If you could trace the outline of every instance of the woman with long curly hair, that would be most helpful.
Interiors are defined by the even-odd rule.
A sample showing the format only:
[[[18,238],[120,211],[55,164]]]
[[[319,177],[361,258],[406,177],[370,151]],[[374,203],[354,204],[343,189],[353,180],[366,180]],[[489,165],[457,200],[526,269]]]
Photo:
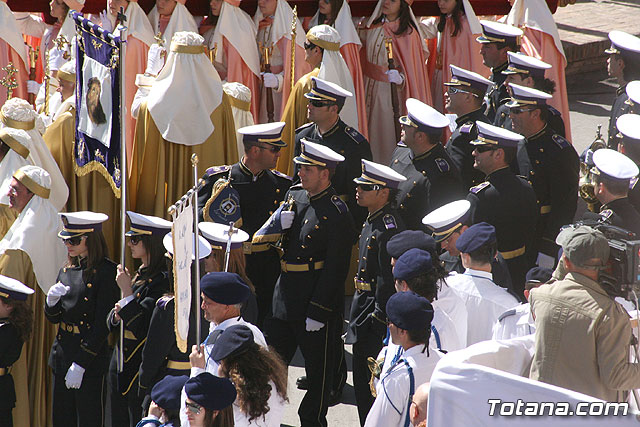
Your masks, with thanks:
[[[33,312],[26,302],[27,296],[35,292],[17,280],[0,275],[0,367],[0,417],[0,427],[13,427],[12,411],[15,405],[16,397],[14,382],[10,370],[11,366],[17,361],[20,356],[24,342],[30,338],[33,325]]]
[[[207,372],[204,372],[192,378],[187,381],[184,388],[186,396],[185,403],[189,425],[192,427],[230,427],[234,426],[234,412],[232,404],[236,398],[236,391],[233,385],[228,379],[217,377]]]
[[[107,339],[109,333],[106,320],[109,312],[119,298],[118,287],[115,280],[116,264],[107,258],[108,250],[102,230],[102,225],[108,218],[106,214],[85,211],[60,214],[64,226],[58,235],[65,243],[69,257],[66,265],[59,271],[56,284],[51,287],[46,297],[45,314],[49,321],[58,325],[58,331],[52,347],[49,362],[53,372],[53,426],[87,425],[96,426],[102,425],[104,412],[104,381],[111,354]]]
[[[212,351],[211,358],[219,364],[218,375],[230,379],[236,388],[237,398],[234,404],[234,418],[236,426],[279,427],[287,398],[287,369],[282,360],[275,351],[271,351],[256,344],[254,340],[252,331],[244,325],[234,325],[222,331]]]

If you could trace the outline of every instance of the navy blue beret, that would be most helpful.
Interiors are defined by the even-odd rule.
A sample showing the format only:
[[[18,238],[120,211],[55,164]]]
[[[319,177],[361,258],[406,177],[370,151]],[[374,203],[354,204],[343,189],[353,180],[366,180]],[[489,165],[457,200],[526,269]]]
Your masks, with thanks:
[[[405,281],[428,272],[433,269],[432,259],[430,253],[424,250],[416,248],[412,248],[405,252],[397,259],[393,268],[393,273],[394,279]]]
[[[403,253],[412,248],[419,248],[431,252],[435,250],[436,244],[434,238],[423,231],[415,230],[405,230],[393,236],[387,243],[386,248],[389,255],[397,260]]]
[[[179,376],[175,376],[167,375],[153,386],[150,397],[160,408],[167,410],[179,410],[181,405],[181,393],[182,389],[189,378],[187,375]]]
[[[218,362],[231,355],[237,355],[246,351],[252,346],[256,346],[254,339],[253,333],[250,328],[242,324],[238,324],[229,327],[220,334],[213,347],[210,357],[216,362]]]
[[[485,222],[481,222],[471,226],[459,236],[456,242],[456,248],[463,253],[470,253],[488,244],[496,243],[496,232],[494,226]]]
[[[386,305],[387,318],[398,328],[406,330],[422,330],[430,328],[434,313],[431,303],[425,298],[411,291],[405,292],[398,292],[391,296]]]
[[[525,282],[528,283],[530,282],[535,283],[545,283],[551,279],[553,272],[553,270],[546,268],[536,266],[532,268],[526,273],[526,277]]]
[[[229,379],[215,376],[207,372],[204,372],[188,380],[185,385],[185,391],[188,398],[205,408],[211,410],[221,410],[232,405],[236,398],[236,389]]]
[[[200,290],[206,296],[215,302],[220,304],[229,305],[239,304],[247,300],[251,292],[249,288],[238,274],[226,272],[209,272],[201,279],[200,286]]]

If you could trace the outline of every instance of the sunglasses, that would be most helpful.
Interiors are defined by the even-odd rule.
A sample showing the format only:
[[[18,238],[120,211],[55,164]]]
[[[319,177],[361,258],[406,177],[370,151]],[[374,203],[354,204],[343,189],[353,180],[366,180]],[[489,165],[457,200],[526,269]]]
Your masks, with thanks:
[[[130,235],[132,236],[128,236],[132,245],[136,245],[140,242],[142,241],[142,237],[144,236],[138,235]]]
[[[329,101],[324,101],[311,99],[308,103],[315,107],[323,107],[332,105],[333,103]]]
[[[303,45],[305,50],[308,50],[313,48],[317,46],[313,43],[306,41],[305,41]]]
[[[358,184],[357,187],[358,188],[363,191],[367,192],[372,191],[376,191],[380,189],[380,186],[376,184]]]
[[[474,93],[465,91],[457,88],[455,87],[449,86],[447,90],[449,94],[455,94],[460,93],[474,95],[472,96],[478,97],[478,95]]]
[[[534,110],[537,108],[531,108],[515,107],[511,107],[510,110],[511,113],[516,114],[516,115],[521,114],[524,112],[529,112]]]
[[[185,406],[188,411],[195,415],[201,414],[200,413],[202,409],[202,406],[195,403],[189,402],[185,402]]]
[[[69,238],[63,238],[63,243],[66,245],[73,246],[77,246],[81,243],[84,238],[85,240],[87,236],[82,235],[84,236],[77,236]]]
[[[255,146],[261,149],[267,150],[273,153],[278,153],[281,149],[281,147],[277,146],[272,146],[270,145],[268,146],[257,145]]]
[[[489,145],[478,145],[474,148],[480,153],[482,153],[490,151],[494,151],[497,147],[496,147]]]

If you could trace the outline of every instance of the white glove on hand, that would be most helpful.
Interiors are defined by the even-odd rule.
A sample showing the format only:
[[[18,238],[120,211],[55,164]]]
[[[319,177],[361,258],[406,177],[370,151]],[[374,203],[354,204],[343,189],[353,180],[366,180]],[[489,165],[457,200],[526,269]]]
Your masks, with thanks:
[[[262,73],[263,80],[264,82],[264,86],[268,88],[277,89],[279,85],[278,83],[278,79],[275,74],[271,73]]]
[[[113,32],[113,26],[111,21],[109,12],[105,9],[99,15],[101,22],[101,27],[105,30],[109,32]]]
[[[52,286],[47,294],[46,302],[49,307],[53,307],[59,301],[61,297],[69,292],[70,287],[58,282]]]
[[[145,73],[153,76],[157,76],[164,66],[164,60],[163,53],[166,53],[166,49],[155,42],[150,48],[148,52],[148,59],[146,68]]]
[[[385,73],[388,77],[390,83],[395,83],[393,84],[401,85],[404,81],[404,79],[398,70],[392,69],[393,70],[389,70]]]
[[[65,377],[65,384],[68,389],[78,389],[81,387],[83,376],[86,369],[78,365],[74,362],[70,367]]]
[[[280,214],[281,227],[283,231],[284,230],[291,228],[295,216],[295,212],[291,211],[282,211]]]
[[[28,93],[31,94],[37,95],[39,91],[40,87],[40,84],[33,80],[29,80],[28,79],[27,84]]]
[[[319,331],[319,330],[325,326],[325,324],[323,323],[307,317],[306,320],[306,331],[311,332]]]
[[[63,57],[64,51],[54,47],[50,50],[49,61],[49,68],[51,72],[59,70],[62,65],[67,62]]]

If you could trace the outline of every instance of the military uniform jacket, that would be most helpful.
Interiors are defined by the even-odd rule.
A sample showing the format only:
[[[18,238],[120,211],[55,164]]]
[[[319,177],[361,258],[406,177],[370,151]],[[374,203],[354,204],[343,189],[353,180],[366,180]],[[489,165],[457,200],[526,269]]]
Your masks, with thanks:
[[[204,220],[203,209],[211,197],[214,184],[221,178],[230,178],[230,186],[239,193],[239,201],[242,217],[242,224],[240,228],[245,231],[251,236],[263,225],[274,211],[278,208],[291,184],[291,177],[274,170],[266,170],[254,175],[241,161],[231,166],[220,166],[208,168],[203,177],[205,184],[198,194],[198,206],[200,222]]]
[[[625,102],[629,99],[626,93],[626,84],[617,88],[615,98],[610,113],[610,118],[608,132],[608,140],[607,147],[616,150],[619,142],[617,137],[618,131],[616,123],[617,120],[620,116],[629,112],[630,106]]]
[[[21,353],[23,343],[18,334],[17,328],[6,319],[0,319],[0,368],[8,368],[17,361]],[[7,372],[0,377],[0,410],[9,410],[15,406],[16,398],[14,383],[11,374]]]
[[[446,150],[453,162],[460,172],[463,186],[463,188],[467,189],[484,181],[484,174],[473,167],[474,163],[474,159],[472,153],[475,147],[469,143],[477,137],[477,128],[474,122],[479,121],[489,123],[488,119],[481,108],[461,116],[456,119],[457,128],[452,134],[446,146]]]
[[[603,205],[600,210],[600,215],[613,225],[635,233],[638,237],[632,240],[640,239],[640,213],[636,210],[627,197],[617,199]]]
[[[506,70],[508,66],[508,62],[506,62],[502,65],[492,69],[492,74],[490,79],[494,84],[495,86],[489,89],[486,98],[486,115],[491,124],[495,120],[498,108],[504,103],[506,102],[509,97],[508,91],[504,83],[506,79],[506,75],[502,74],[502,71]]]
[[[438,144],[425,153],[414,157],[412,151],[402,143],[394,150],[390,166],[394,170],[407,178],[407,180],[399,183],[397,200],[398,212],[407,229],[419,230],[424,228],[421,221],[424,216],[435,209],[447,203],[464,197],[459,172],[442,145]]]
[[[52,308],[45,304],[45,315],[51,322],[59,325],[49,358],[49,364],[56,375],[64,375],[73,362],[86,369],[85,376],[100,376],[106,371],[111,353],[107,341],[108,331],[106,318],[119,298],[119,289],[115,281],[116,271],[116,264],[105,257],[94,269],[85,272],[86,260],[82,260],[80,267],[65,267],[60,270],[56,281],[70,287],[69,292],[65,295]],[[84,272],[87,279],[82,278]]]
[[[546,106],[549,113],[548,122],[549,127],[554,130],[554,132],[565,138],[565,124],[560,112],[551,106]],[[498,109],[495,119],[493,124],[508,130],[512,130],[512,122],[509,113],[510,108],[506,104],[502,104]]]
[[[124,363],[122,372],[118,373],[118,389],[124,395],[130,391],[133,385],[137,383],[137,377],[142,358],[143,347],[146,341],[151,317],[157,301],[161,296],[169,291],[170,286],[166,272],[159,271],[151,275],[147,268],[140,267],[134,280],[133,293],[134,299],[130,301],[120,310],[119,314],[124,324],[124,345],[123,349]],[[107,323],[112,331],[119,331],[119,326],[113,326],[114,309],[109,314]],[[115,361],[118,349],[116,348],[113,355],[112,368],[116,366]]]
[[[301,154],[301,139],[304,138],[312,142],[316,142],[326,146],[345,157],[345,161],[338,164],[332,179],[332,186],[340,197],[346,202],[359,229],[366,217],[367,210],[357,205],[355,198],[355,184],[352,179],[361,176],[361,159],[372,160],[371,148],[366,138],[355,129],[346,125],[340,118],[333,127],[322,135],[315,123],[309,123],[296,130],[294,157]],[[294,181],[298,182],[297,172],[299,167],[294,163]]]
[[[519,174],[527,178],[531,183],[536,195],[540,216],[540,220],[537,227],[536,236],[539,245],[538,250],[552,257],[557,256],[557,248],[555,244],[555,239],[562,226],[573,222],[577,205],[579,172],[579,158],[573,146],[564,138],[554,132],[549,126],[545,126],[540,132],[520,142],[518,147],[517,162]]]
[[[385,334],[387,322],[386,313],[386,304],[391,295],[395,294],[395,283],[390,262],[391,258],[386,249],[386,245],[389,239],[399,232],[404,230],[404,224],[391,204],[387,204],[376,212],[368,216],[361,233],[359,241],[359,255],[358,270],[355,278],[356,284],[356,289],[351,306],[349,327],[347,333],[347,343],[354,343],[360,333],[366,334],[370,327]]]
[[[284,252],[282,260],[283,270],[276,284],[273,299],[273,316],[278,319],[291,321],[304,320],[307,316],[322,323],[343,312],[344,286],[350,260],[351,248],[356,236],[352,218],[347,206],[338,196],[333,188],[329,187],[315,196],[309,197],[308,193],[299,184],[291,188],[287,194],[293,198],[295,217],[291,228],[287,231],[283,246]]]
[[[640,213],[640,184],[638,184],[639,178],[640,177],[636,177],[631,179],[629,187],[628,197],[629,201],[636,210]]]
[[[471,202],[472,216],[472,223],[476,223],[484,221],[494,226],[496,230],[497,243],[498,251],[503,252],[519,251],[523,248],[527,251],[532,246],[537,215],[537,208],[535,194],[531,186],[524,178],[515,175],[506,167],[495,171],[487,176],[487,181],[471,188],[467,198]]]
[[[191,367],[189,360],[192,345],[201,343],[205,340],[208,334],[207,322],[201,316],[201,337],[196,337],[196,327],[189,327],[186,353],[181,352],[177,346],[174,327],[175,321],[175,301],[173,295],[165,295],[157,300],[151,317],[146,341],[142,351],[142,362],[139,368],[139,392],[144,395],[150,393],[152,388],[156,383],[167,375],[189,375]],[[196,320],[193,308],[190,314],[190,325],[195,325]]]

